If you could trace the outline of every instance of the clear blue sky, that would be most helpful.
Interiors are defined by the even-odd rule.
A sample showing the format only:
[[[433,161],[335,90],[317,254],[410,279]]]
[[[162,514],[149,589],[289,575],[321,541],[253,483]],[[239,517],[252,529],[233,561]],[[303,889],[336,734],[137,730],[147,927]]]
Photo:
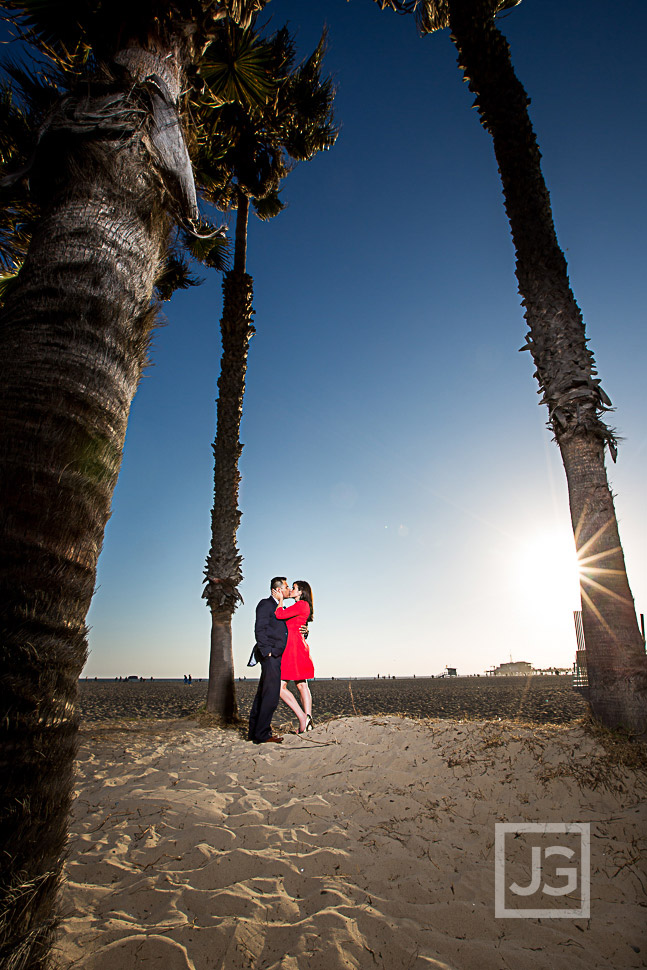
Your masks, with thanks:
[[[436,674],[448,664],[473,674],[513,657],[542,665],[570,666],[575,648],[572,612],[578,602],[564,472],[540,406],[530,355],[517,353],[526,332],[514,275],[514,256],[489,134],[481,128],[447,31],[420,40],[411,18],[399,18],[367,0],[274,0],[266,10],[276,28],[289,19],[304,57],[315,45],[324,20],[329,26],[328,68],[338,82],[337,117],[343,127],[335,149],[298,168],[284,185],[288,209],[270,224],[251,223],[247,267],[254,279],[257,335],[251,343],[243,431],[240,547],[246,576],[234,624],[236,672],[243,675],[253,639],[254,607],[274,573],[311,581],[317,612],[309,641],[319,676]],[[639,610],[647,611],[645,366],[647,359],[644,286],[646,164],[644,43],[647,14],[642,0],[623,2],[621,14],[600,0],[526,0],[500,20],[518,76],[528,91],[558,232],[604,386],[617,409],[610,419],[624,439],[611,476],[631,585]],[[154,343],[153,360],[136,397],[92,608],[88,675],[206,676],[211,618],[201,595],[212,495],[212,443],[220,349],[221,279],[213,272],[203,287],[174,296]]]

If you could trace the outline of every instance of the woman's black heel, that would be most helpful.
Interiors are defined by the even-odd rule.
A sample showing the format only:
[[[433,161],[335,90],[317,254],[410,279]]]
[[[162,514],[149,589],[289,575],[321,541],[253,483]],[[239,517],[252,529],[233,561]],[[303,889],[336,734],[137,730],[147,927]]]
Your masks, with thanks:
[[[313,730],[314,726],[313,720],[310,714],[309,714],[305,717],[307,717],[305,731],[309,731]]]

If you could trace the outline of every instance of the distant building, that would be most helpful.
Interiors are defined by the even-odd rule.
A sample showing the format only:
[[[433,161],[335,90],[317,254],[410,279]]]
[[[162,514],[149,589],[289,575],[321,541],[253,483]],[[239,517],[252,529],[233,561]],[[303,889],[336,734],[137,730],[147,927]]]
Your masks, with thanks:
[[[533,668],[532,663],[521,661],[504,663],[485,672],[487,676],[554,676],[572,673],[571,668],[559,668],[555,667],[545,668]]]
[[[504,663],[495,668],[486,671],[486,675],[493,676],[527,676],[532,675],[533,671],[532,663],[523,661],[512,662]]]

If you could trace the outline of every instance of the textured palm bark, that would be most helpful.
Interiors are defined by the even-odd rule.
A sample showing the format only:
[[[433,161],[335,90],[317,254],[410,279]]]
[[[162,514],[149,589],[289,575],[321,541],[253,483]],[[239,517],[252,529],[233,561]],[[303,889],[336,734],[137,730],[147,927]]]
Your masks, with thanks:
[[[232,615],[229,611],[219,612],[212,611],[212,620],[210,644],[209,682],[206,705],[206,710],[226,724],[235,723],[238,719],[238,708],[235,688],[233,658],[232,625]]]
[[[475,97],[482,124],[492,136],[516,253],[516,273],[529,330],[526,349],[530,349],[549,412],[549,422],[561,449],[567,474],[571,513],[578,552],[594,557],[592,565],[613,570],[596,580],[610,589],[607,595],[592,586],[584,570],[581,588],[591,703],[595,716],[612,727],[623,726],[639,733],[647,732],[647,663],[626,572],[604,461],[605,442],[615,457],[616,439],[599,416],[611,405],[597,380],[593,356],[588,348],[582,315],[571,291],[566,263],[556,237],[549,196],[541,171],[540,154],[527,110],[529,100],[512,67],[508,44],[494,25],[492,0],[448,0],[450,26],[464,75]]]
[[[115,57],[115,62],[125,67],[132,78],[147,86],[152,103],[152,121],[148,146],[155,163],[176,201],[176,207],[190,220],[195,222],[200,218],[193,171],[179,115],[178,104],[181,92],[182,65],[186,57],[186,44],[176,44],[168,49],[147,50],[139,46],[130,46],[118,52]]]
[[[51,193],[18,281],[0,319],[0,508],[3,512],[0,545],[2,684],[0,771],[2,786],[0,966],[18,970],[45,967],[56,924],[55,901],[65,844],[77,731],[76,702],[78,678],[86,658],[86,617],[95,585],[96,568],[122,455],[129,410],[145,361],[154,314],[150,303],[165,230],[158,181],[152,185],[142,145],[135,139],[115,150],[115,142],[96,139],[79,151],[79,141],[47,159],[46,181]]]
[[[243,271],[235,269],[223,279],[223,312],[221,322],[222,347],[221,368],[218,386],[216,437],[214,443],[214,501],[211,518],[212,533],[210,549],[206,564],[207,585],[203,594],[212,612],[212,627],[207,710],[229,723],[238,717],[235,693],[231,627],[233,614],[240,600],[238,589],[243,577],[241,568],[242,560],[237,545],[237,532],[241,516],[238,506],[240,476],[238,463],[243,450],[239,438],[242,414],[249,341],[255,330],[251,323],[253,315],[253,280]]]
[[[235,238],[234,267],[233,268],[235,273],[242,274],[246,273],[247,242],[250,199],[238,188],[237,195],[237,212]]]
[[[559,444],[567,476],[571,515],[581,572],[582,611],[589,675],[588,698],[594,717],[611,727],[623,727],[639,735],[647,733],[647,668],[642,637],[637,625],[634,601],[628,582],[612,495],[607,482],[602,441],[592,436],[577,435],[560,439]]]

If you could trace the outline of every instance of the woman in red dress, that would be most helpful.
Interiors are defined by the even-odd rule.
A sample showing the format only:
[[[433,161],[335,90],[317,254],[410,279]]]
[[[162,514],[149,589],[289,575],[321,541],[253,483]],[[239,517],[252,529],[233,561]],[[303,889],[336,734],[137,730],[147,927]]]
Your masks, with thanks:
[[[295,581],[289,595],[295,600],[294,604],[288,607],[282,607],[283,595],[280,589],[274,591],[279,601],[279,606],[275,612],[277,618],[286,621],[288,632],[287,644],[281,659],[281,682],[280,697],[295,713],[299,722],[299,733],[313,729],[312,710],[312,697],[307,681],[314,676],[314,668],[308,646],[299,629],[313,619],[313,597],[310,585],[304,581]],[[300,694],[301,705],[287,686],[287,681],[295,681]]]

